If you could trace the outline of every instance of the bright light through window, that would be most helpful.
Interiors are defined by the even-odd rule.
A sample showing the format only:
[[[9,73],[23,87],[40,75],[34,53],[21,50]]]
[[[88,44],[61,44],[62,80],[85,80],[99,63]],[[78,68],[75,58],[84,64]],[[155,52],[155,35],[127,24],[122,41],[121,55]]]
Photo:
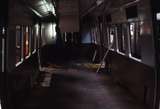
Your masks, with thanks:
[[[37,24],[35,25],[36,29],[36,35],[38,38],[39,30],[39,25]]]
[[[131,25],[130,23],[130,33],[132,37],[134,34],[134,28],[135,26],[133,22]]]
[[[113,44],[114,40],[114,32],[112,30],[110,33],[110,43]]]
[[[1,102],[0,103],[0,109],[2,109]]]
[[[53,5],[51,3],[50,5],[50,10],[55,16],[55,9]]]
[[[50,37],[55,39],[57,34],[56,31],[56,24],[50,24],[48,31],[49,30],[48,32]]]
[[[156,18],[157,16],[157,20],[160,20],[160,13],[157,13]]]
[[[57,34],[56,29],[56,24],[53,24],[53,35],[55,38]]]

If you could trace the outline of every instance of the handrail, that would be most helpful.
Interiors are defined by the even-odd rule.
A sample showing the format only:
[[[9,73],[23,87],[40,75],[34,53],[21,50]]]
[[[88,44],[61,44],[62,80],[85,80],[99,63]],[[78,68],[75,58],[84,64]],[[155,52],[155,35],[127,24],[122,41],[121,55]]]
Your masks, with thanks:
[[[97,70],[96,73],[98,73],[101,68],[101,67],[103,64],[103,63],[105,60],[109,52],[112,47],[113,43],[108,47],[108,48],[102,60],[101,59],[100,65]]]

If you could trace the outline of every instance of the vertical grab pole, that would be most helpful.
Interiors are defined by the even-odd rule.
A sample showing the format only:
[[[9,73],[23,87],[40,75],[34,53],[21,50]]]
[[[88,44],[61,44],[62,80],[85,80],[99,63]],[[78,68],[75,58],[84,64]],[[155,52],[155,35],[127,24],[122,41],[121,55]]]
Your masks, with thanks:
[[[39,41],[43,41],[41,40],[41,36],[42,36],[42,26],[39,27],[38,25],[38,27],[39,29],[38,32],[40,33],[38,34],[38,41],[37,41],[37,44],[38,44],[38,50],[37,50],[37,54],[38,56],[37,57],[38,57],[38,66],[39,66],[39,69],[40,71],[43,71],[42,65],[41,65],[41,54],[40,53],[41,51],[40,50],[41,49],[41,44],[42,42]],[[39,31],[40,30],[40,31]]]
[[[2,72],[6,71],[5,70],[5,40],[6,39],[2,38]]]
[[[101,68],[101,67],[103,64],[103,63],[107,56],[109,52],[109,51],[111,48],[113,44],[111,44],[108,48],[102,60],[101,59],[100,65],[97,70],[96,73],[98,73]]]

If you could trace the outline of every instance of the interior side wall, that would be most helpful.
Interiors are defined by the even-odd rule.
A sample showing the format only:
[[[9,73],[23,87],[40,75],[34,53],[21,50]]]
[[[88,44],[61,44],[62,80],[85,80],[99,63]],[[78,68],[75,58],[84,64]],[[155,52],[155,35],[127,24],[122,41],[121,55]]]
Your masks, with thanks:
[[[106,13],[102,11],[102,14],[94,14],[99,12],[98,8],[93,11],[89,14],[91,19],[97,19],[94,21],[87,20],[89,25],[85,26],[85,23],[81,21],[82,28],[84,30],[82,34],[82,38],[85,39],[89,39],[88,36],[90,36],[90,38],[96,37],[100,38],[100,42],[104,42],[105,44],[102,43],[100,44],[93,43],[96,45],[100,48],[99,51],[100,56],[104,56],[103,52],[104,52],[110,47],[109,43],[111,40],[111,33],[108,29],[115,27],[118,25],[123,24],[127,25],[126,27],[124,44],[126,49],[124,53],[123,53],[119,51],[118,38],[118,34],[115,35],[114,43],[110,51],[106,61],[107,65],[106,67],[110,70],[114,80],[118,83],[120,84],[128,90],[132,95],[136,97],[139,102],[142,102],[146,104],[152,108],[154,104],[154,93],[155,83],[154,85],[155,79],[155,59],[154,42],[152,24],[152,17],[151,13],[150,0],[141,0],[138,2],[134,2],[134,0],[121,0],[117,1],[112,1],[110,7]],[[140,53],[140,59],[136,58],[134,58],[131,54],[131,50],[129,28],[129,24],[133,22],[139,22],[140,28],[139,42],[141,50]],[[128,8],[136,5],[137,7],[137,11],[138,17],[137,17],[133,19],[127,19],[126,10]],[[95,31],[96,36],[91,31],[91,30]],[[110,14],[111,20],[107,18]],[[95,27],[98,27],[99,31],[96,30]],[[87,34],[87,35],[84,33],[90,33],[89,35]],[[87,15],[83,20],[88,17]],[[105,9],[105,5],[104,7],[101,9]],[[99,20],[102,18],[103,20],[104,21]],[[88,48],[92,46],[89,46],[85,48]],[[103,22],[102,25],[101,27],[101,22]],[[103,27],[103,29],[100,28]],[[108,46],[103,46],[106,45]]]
[[[142,21],[141,22],[140,26],[141,26],[140,32],[141,54],[141,62],[139,62],[133,59],[129,58],[129,52],[127,48],[127,50],[124,56],[118,53],[114,52],[110,52],[109,59],[111,66],[111,71],[115,80],[116,81],[126,87],[132,94],[138,98],[138,100],[147,104],[151,107],[153,106],[154,102],[154,85],[155,87],[154,81],[155,77],[154,79],[155,72],[154,71],[155,61],[154,54],[155,56],[154,49],[153,33],[152,28],[152,21],[151,16],[150,1],[148,0],[141,0],[138,4],[137,2],[138,10],[138,20]],[[128,22],[127,18],[126,20],[125,7],[123,7],[116,11],[112,13],[111,12],[112,19],[112,23],[119,23]],[[129,44],[127,42],[126,45],[128,49],[129,48]],[[128,57],[127,55],[128,53]]]
[[[10,0],[9,3],[9,13],[8,17],[9,15],[8,26],[8,33],[9,33],[7,37],[7,70],[10,72],[15,69],[16,59],[16,27],[17,25],[26,26],[33,25],[33,19],[30,14],[29,14],[27,10],[29,10],[25,8],[16,0]]]

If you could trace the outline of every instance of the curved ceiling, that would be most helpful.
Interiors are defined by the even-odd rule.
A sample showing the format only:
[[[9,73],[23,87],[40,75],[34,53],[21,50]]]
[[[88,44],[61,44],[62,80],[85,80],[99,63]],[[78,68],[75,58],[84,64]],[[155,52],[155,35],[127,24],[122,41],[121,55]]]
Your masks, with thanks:
[[[44,17],[52,15],[55,15],[55,6],[56,8],[55,1],[53,0],[21,0],[21,3],[22,1],[24,5],[28,7],[31,11],[39,17]]]
[[[82,0],[78,0],[80,1],[80,13],[81,17],[83,17],[87,15],[88,14],[94,15],[97,14],[95,15],[103,14],[105,11],[105,13],[109,13],[115,10],[119,10],[121,7],[125,7],[125,6],[141,1],[139,0],[84,0],[86,1]]]
[[[118,8],[123,4],[125,4],[134,1],[138,1],[136,0],[115,0],[117,1],[109,0],[76,0],[58,0],[60,4],[59,5],[58,9],[57,9],[61,16],[62,15],[69,15],[74,13],[74,15],[80,15],[80,17],[82,17],[88,14],[88,13],[93,14],[99,14],[104,12],[105,11],[113,10]],[[56,0],[18,0],[24,3],[34,14],[35,14],[40,17],[44,17],[52,15],[55,15],[55,8],[57,8],[56,5]]]

